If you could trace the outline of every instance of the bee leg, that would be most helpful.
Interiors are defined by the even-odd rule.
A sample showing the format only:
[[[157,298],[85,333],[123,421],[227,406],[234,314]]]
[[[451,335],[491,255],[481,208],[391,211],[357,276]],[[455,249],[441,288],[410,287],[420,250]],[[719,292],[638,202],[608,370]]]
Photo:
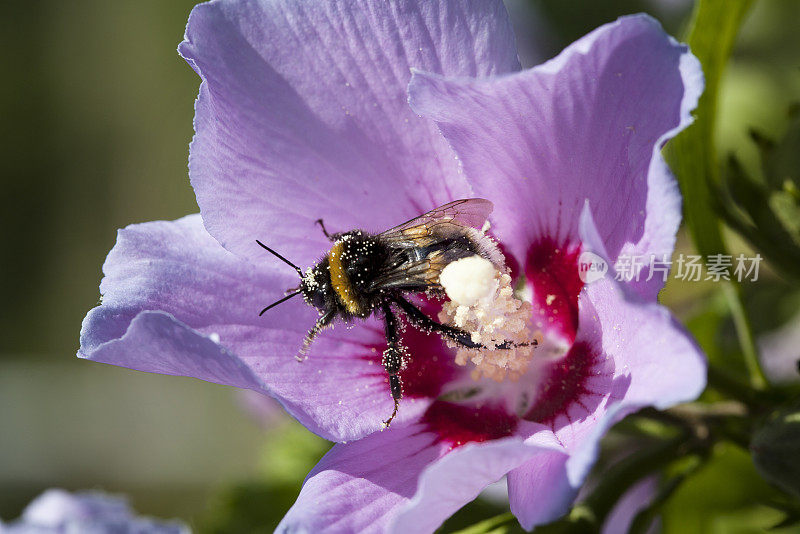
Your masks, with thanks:
[[[321,227],[322,231],[326,238],[328,238],[331,242],[335,241],[335,237],[333,235],[329,234],[325,227],[323,220],[322,218],[315,220],[315,224],[317,224]]]
[[[399,306],[411,322],[419,328],[439,334],[447,337],[453,341],[467,348],[476,349],[487,349],[485,345],[472,341],[471,336],[468,332],[446,325],[437,322],[426,315],[413,304],[401,296],[394,296],[392,300]],[[494,347],[494,349],[510,349],[516,347],[539,344],[535,339],[530,343],[515,343],[506,341]]]
[[[439,323],[435,321],[426,315],[413,304],[401,296],[395,296],[393,299],[412,323],[419,328],[440,334],[468,348],[485,348],[483,345],[473,342],[469,333],[453,327]]]
[[[390,375],[390,386],[392,395],[394,402],[394,407],[392,415],[385,421],[383,423],[387,429],[396,415],[398,411],[399,406],[399,402],[402,397],[402,383],[400,377],[397,375]]]
[[[388,427],[396,415],[399,407],[399,402],[402,397],[403,390],[401,378],[399,374],[403,366],[403,352],[400,342],[397,329],[397,320],[392,311],[389,302],[384,302],[382,306],[387,344],[387,349],[383,352],[382,364],[389,377],[390,392],[394,401],[394,409],[392,415],[383,424]]]
[[[298,355],[294,356],[298,361],[302,361],[307,357],[306,354],[317,335],[332,322],[335,316],[335,312],[329,312],[319,318],[313,327],[309,330],[304,339],[302,347]]]

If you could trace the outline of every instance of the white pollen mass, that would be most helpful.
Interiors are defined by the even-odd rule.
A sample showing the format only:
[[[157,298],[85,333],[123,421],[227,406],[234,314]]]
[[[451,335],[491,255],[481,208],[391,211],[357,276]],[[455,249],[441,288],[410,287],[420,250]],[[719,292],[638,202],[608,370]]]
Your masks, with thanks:
[[[439,282],[452,302],[465,306],[474,306],[481,300],[490,298],[497,289],[498,282],[496,278],[497,271],[491,261],[476,255],[460,259],[447,265],[440,274]]]
[[[518,378],[528,369],[536,344],[541,336],[531,328],[532,309],[530,304],[515,297],[511,286],[512,278],[505,272],[499,271],[492,262],[478,255],[457,260],[442,269],[439,281],[449,299],[444,305],[439,315],[441,321],[469,333],[472,341],[481,344],[484,348],[471,349],[452,342],[447,343],[457,350],[455,360],[458,365],[465,365],[470,361],[475,367],[473,378],[484,376],[500,382],[508,376],[513,380]]]

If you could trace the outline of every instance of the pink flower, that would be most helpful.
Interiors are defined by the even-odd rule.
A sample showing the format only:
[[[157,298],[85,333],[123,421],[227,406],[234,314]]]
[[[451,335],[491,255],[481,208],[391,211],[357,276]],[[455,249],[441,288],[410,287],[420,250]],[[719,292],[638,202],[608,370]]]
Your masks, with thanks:
[[[552,520],[567,511],[594,460],[599,438],[619,418],[644,406],[665,407],[695,398],[705,386],[705,363],[696,345],[655,297],[664,282],[643,272],[639,281],[616,282],[611,275],[586,285],[577,272],[580,253],[591,252],[612,266],[620,255],[670,255],[680,219],[680,193],[659,152],[664,143],[689,123],[703,84],[698,61],[647,16],[630,16],[597,29],[547,63],[521,72],[508,19],[500,0],[451,1],[219,0],[196,7],[179,50],[202,78],[190,158],[190,176],[201,212],[173,222],[148,223],[123,229],[104,266],[103,303],[86,316],[81,339],[80,357],[146,371],[188,376],[270,394],[311,431],[338,442],[309,475],[297,501],[283,521],[280,531],[431,531],[490,483],[508,474],[510,507],[526,528]],[[293,358],[317,315],[297,298],[259,318],[258,311],[297,283],[296,273],[263,253],[254,240],[263,240],[302,267],[311,265],[331,247],[313,223],[321,217],[333,232],[358,228],[379,232],[447,202],[469,196],[490,199],[496,207],[490,220],[513,268],[530,289],[535,326],[545,334],[546,348],[518,382],[473,381],[440,339],[408,328],[403,336],[412,360],[402,375],[405,391],[398,416],[388,431],[379,431],[393,405],[381,361],[385,340],[379,318],[323,332],[302,364]]]

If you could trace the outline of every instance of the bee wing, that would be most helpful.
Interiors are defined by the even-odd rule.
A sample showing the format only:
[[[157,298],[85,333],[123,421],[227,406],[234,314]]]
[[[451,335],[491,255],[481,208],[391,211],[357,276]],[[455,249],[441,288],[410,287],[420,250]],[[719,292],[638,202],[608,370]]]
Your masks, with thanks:
[[[476,254],[463,248],[452,248],[434,251],[423,258],[415,260],[404,261],[386,270],[372,280],[372,288],[395,289],[404,289],[418,291],[439,287],[439,276],[446,265],[464,257]]]
[[[389,289],[407,289],[424,290],[431,286],[435,286],[438,282],[437,274],[430,267],[428,260],[421,260],[414,262],[406,263],[395,269],[389,270],[374,279],[371,284],[374,288]]]
[[[493,203],[484,199],[463,199],[449,203],[384,232],[379,236],[382,242],[397,251],[397,257],[384,272],[377,276],[372,282],[373,287],[389,288],[424,289],[438,286],[439,275],[446,265],[463,257],[474,255],[474,251],[465,248],[458,244],[460,238],[469,237],[470,241],[488,239],[475,230],[482,227],[493,208]],[[488,243],[480,248],[491,249],[490,254],[494,255],[494,244]],[[441,248],[441,242],[453,241],[451,246]]]
[[[475,198],[457,200],[434,209],[386,231],[380,234],[382,241],[392,246],[427,246],[434,239],[440,239],[443,234],[453,234],[463,233],[466,228],[473,228],[480,229],[493,209],[493,204],[489,200]]]

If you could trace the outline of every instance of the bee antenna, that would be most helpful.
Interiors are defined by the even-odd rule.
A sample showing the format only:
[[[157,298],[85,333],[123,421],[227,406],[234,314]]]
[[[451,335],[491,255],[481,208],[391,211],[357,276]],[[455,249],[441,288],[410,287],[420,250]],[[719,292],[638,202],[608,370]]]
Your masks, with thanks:
[[[297,291],[290,294],[269,305],[262,310],[259,314],[260,317],[267,311],[272,308],[297,295],[301,293],[301,291]]]
[[[303,274],[300,268],[278,253],[272,249],[268,247],[258,240],[256,240],[257,244],[287,264],[295,269],[302,279],[303,278]]]

